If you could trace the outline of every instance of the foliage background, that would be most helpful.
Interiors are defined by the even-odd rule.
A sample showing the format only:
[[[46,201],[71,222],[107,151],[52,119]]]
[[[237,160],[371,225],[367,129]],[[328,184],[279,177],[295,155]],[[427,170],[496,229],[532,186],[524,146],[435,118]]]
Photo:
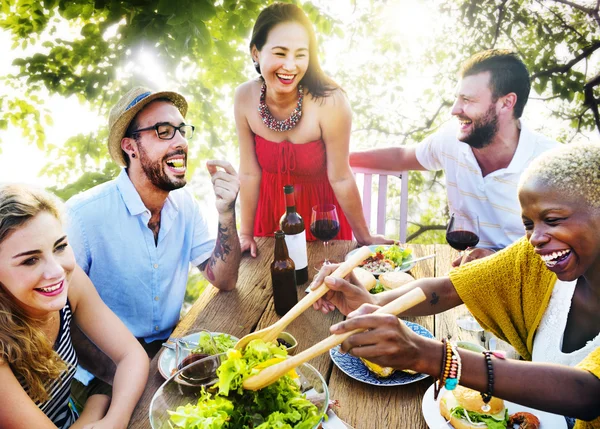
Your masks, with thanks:
[[[47,179],[48,188],[64,199],[114,177],[119,170],[109,159],[106,147],[107,129],[103,126],[58,142],[48,142],[47,133],[57,115],[69,113],[52,111],[45,105],[48,97],[76,97],[84,108],[104,119],[118,96],[131,86],[167,87],[184,93],[190,102],[189,120],[200,130],[190,147],[190,168],[199,194],[204,194],[202,171],[194,176],[194,171],[206,158],[226,158],[237,164],[237,144],[231,110],[234,87],[256,75],[251,66],[247,44],[255,18],[268,0],[0,0],[0,28],[11,35],[12,47],[1,47],[12,52],[14,71],[0,78],[0,130],[19,128],[25,142],[43,151],[48,161],[40,174]],[[599,72],[598,51],[600,47],[598,3],[594,1],[542,0],[426,0],[406,2],[399,0],[316,0],[312,2],[299,2],[315,25],[321,43],[322,67],[345,88],[354,112],[351,148],[355,150],[381,145],[417,143],[449,119],[457,69],[461,61],[476,51],[493,47],[516,49],[530,69],[535,92],[525,113],[526,119],[532,109],[539,116],[536,128],[563,142],[596,137],[600,122],[597,111]],[[442,242],[447,215],[441,173],[410,173],[409,234],[415,242]],[[400,190],[393,185],[389,190],[388,230],[394,235]],[[150,70],[141,59],[151,55],[156,66]]]

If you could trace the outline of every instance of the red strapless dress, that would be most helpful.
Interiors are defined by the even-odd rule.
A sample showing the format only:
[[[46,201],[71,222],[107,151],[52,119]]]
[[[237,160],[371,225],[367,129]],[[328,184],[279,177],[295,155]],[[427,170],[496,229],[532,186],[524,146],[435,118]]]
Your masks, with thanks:
[[[301,144],[294,144],[286,141],[279,143],[272,142],[255,135],[255,146],[258,162],[262,170],[262,175],[259,198],[254,226],[254,236],[273,236],[274,232],[279,229],[279,221],[285,210],[285,202],[283,189],[284,185],[290,184],[294,186],[297,212],[301,215],[305,223],[307,241],[313,241],[317,239],[310,233],[310,226],[312,207],[317,204],[332,204],[336,206],[340,223],[340,231],[335,239],[352,240],[352,230],[335,196],[327,176],[325,145],[322,140]]]

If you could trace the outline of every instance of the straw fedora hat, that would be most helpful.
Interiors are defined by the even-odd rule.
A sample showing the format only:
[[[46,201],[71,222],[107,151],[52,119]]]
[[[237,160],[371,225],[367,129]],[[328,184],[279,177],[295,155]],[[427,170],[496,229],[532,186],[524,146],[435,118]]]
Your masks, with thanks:
[[[139,112],[149,103],[157,99],[168,99],[176,106],[184,118],[188,109],[188,104],[184,97],[178,93],[166,91],[156,92],[144,87],[135,87],[126,93],[111,110],[109,114],[109,135],[108,144],[109,154],[116,163],[122,166],[126,165],[121,146],[121,141],[125,135],[130,123],[136,115]]]

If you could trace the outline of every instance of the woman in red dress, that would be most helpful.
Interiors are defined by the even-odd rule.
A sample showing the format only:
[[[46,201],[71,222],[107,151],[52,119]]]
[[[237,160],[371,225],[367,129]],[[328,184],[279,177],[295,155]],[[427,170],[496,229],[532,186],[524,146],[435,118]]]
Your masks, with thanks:
[[[360,244],[390,244],[394,241],[370,233],[363,215],[359,193],[348,162],[351,125],[351,109],[343,90],[321,71],[317,56],[317,44],[312,25],[302,10],[293,4],[274,3],[261,12],[254,27],[250,44],[250,49],[255,68],[261,76],[238,86],[235,95],[234,108],[240,151],[240,178],[241,222],[240,239],[242,251],[249,250],[252,256],[256,256],[255,236],[271,236],[279,227],[279,220],[285,209],[283,185],[294,185],[297,211],[305,219],[307,240],[315,240],[309,229],[312,205],[329,203],[337,206],[340,223],[340,231],[336,239],[351,239],[353,233]]]

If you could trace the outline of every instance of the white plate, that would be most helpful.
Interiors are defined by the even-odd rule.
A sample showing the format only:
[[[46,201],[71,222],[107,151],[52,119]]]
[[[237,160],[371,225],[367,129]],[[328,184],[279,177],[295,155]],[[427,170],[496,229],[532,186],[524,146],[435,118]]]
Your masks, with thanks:
[[[423,397],[422,405],[423,415],[427,424],[430,429],[450,429],[451,427],[441,415],[439,411],[439,401],[446,390],[442,388],[437,401],[434,400],[434,387],[432,384]],[[547,412],[534,409],[507,401],[504,401],[510,415],[519,412],[528,412],[536,416],[540,421],[540,429],[567,429],[566,419],[560,415],[552,414]]]
[[[168,348],[164,348],[159,357],[158,364],[158,369],[163,378],[168,379],[172,374],[176,367],[176,355],[174,350]],[[200,333],[205,331],[193,333],[182,337],[181,338],[188,341],[197,343],[200,337]],[[211,335],[218,335],[222,333],[216,332],[211,332]],[[238,338],[227,334],[236,341],[239,340]]]
[[[403,263],[402,268],[396,267],[395,271],[401,271],[406,272],[413,268],[416,264],[409,262],[415,257],[411,254],[408,259],[408,260]],[[391,247],[388,245],[372,245],[368,246],[372,253],[375,253],[375,249],[379,247],[387,248]],[[359,248],[353,250],[346,255],[345,260],[346,260],[353,254],[357,252]],[[386,273],[384,272],[373,272],[371,273],[377,276]]]
[[[367,384],[382,386],[395,386],[413,383],[429,376],[420,373],[412,374],[402,371],[395,371],[390,377],[384,378],[380,378],[367,368],[365,364],[358,358],[349,354],[343,354],[339,352],[340,345],[330,350],[330,355],[332,360],[340,370],[350,377]],[[420,325],[409,321],[403,321],[407,326],[420,335],[429,338],[433,338],[433,336],[427,329]]]

